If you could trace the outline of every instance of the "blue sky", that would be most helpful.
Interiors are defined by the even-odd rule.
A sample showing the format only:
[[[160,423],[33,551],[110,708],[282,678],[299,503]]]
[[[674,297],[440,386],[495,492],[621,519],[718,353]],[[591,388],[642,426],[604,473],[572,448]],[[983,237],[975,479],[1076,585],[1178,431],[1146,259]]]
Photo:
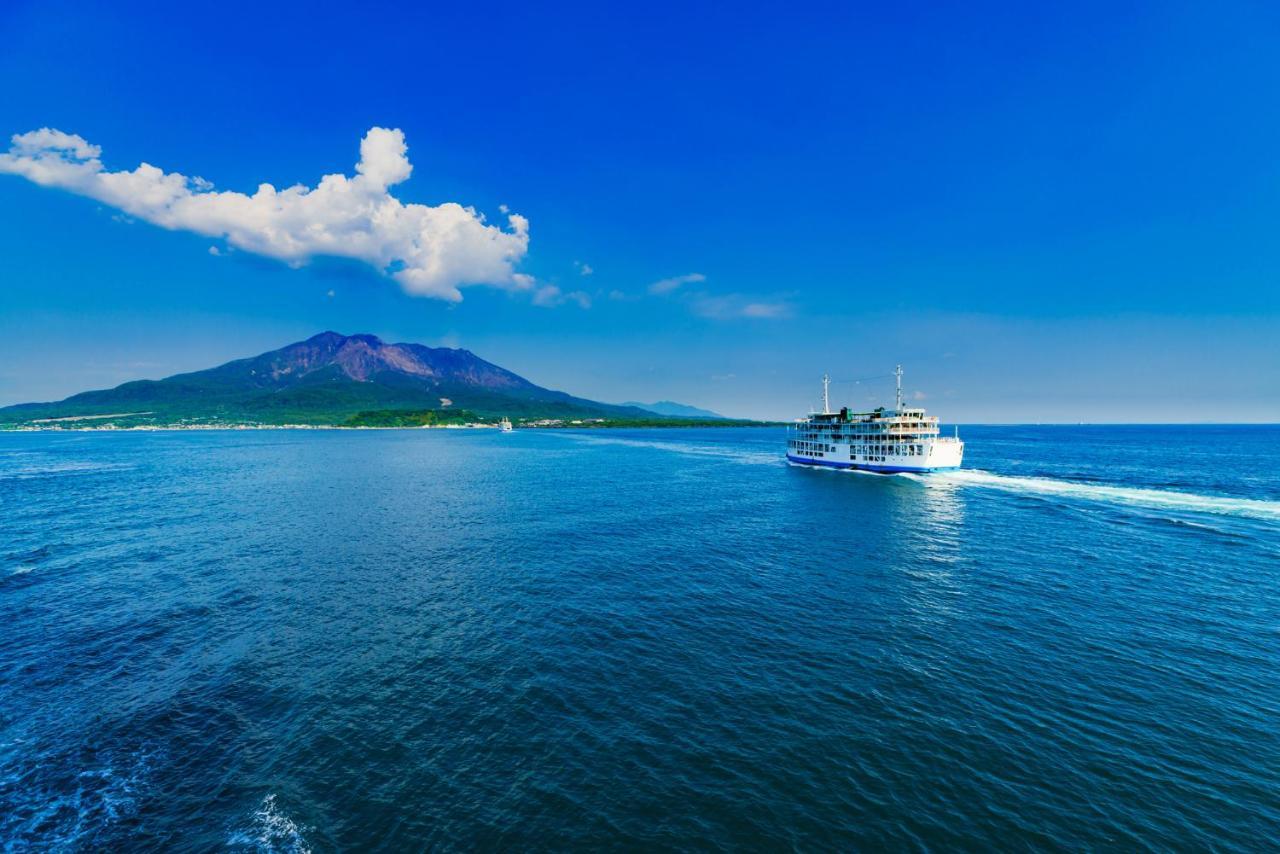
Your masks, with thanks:
[[[541,384],[608,401],[674,399],[742,416],[794,417],[817,399],[824,369],[839,381],[906,368],[906,388],[944,419],[966,421],[1280,421],[1280,8],[1270,5],[968,4],[962,7],[672,5],[296,5],[138,6],[17,2],[0,9],[0,138],[52,127],[99,147],[105,171],[133,170],[143,162],[242,194],[355,173],[362,138],[374,127],[401,130],[413,173],[386,190],[406,206],[461,203],[485,218],[467,225],[511,235],[505,208],[528,219],[527,244],[490,286],[464,286],[452,301],[438,275],[413,294],[380,260],[310,255],[291,264],[181,226],[168,230],[87,195],[0,173],[0,404],[61,397],[76,391],[214,365],[330,329],[468,348]],[[836,398],[857,404],[888,398],[889,384],[835,384]]]

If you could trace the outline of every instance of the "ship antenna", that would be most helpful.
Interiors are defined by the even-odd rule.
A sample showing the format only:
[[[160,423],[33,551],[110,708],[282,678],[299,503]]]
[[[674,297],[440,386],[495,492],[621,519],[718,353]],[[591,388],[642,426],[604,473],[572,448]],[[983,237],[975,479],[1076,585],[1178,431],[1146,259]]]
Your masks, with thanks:
[[[823,381],[823,414],[830,414],[829,396],[828,392],[829,384],[829,375],[824,372]]]
[[[896,396],[896,409],[899,415],[901,414],[902,408],[902,387],[901,382],[903,370],[900,364],[896,368],[895,374],[897,383]]]

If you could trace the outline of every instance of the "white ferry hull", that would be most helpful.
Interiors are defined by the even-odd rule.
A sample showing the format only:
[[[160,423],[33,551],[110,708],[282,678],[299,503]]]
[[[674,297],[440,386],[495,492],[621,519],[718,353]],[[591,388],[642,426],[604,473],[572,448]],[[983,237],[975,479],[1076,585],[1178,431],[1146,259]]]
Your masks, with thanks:
[[[887,474],[896,473],[927,473],[960,469],[959,463],[948,465],[925,466],[908,464],[845,462],[827,459],[815,459],[787,454],[786,458],[790,462],[797,464],[846,470],[856,470]]]
[[[809,435],[809,440],[799,439],[790,441],[786,456],[788,461],[800,464],[842,469],[852,469],[884,473],[907,472],[923,473],[959,469],[962,463],[964,443],[956,438],[935,436],[921,437],[917,436],[909,439],[881,438],[869,441],[850,441],[842,435],[833,435],[828,427],[825,431],[798,435]]]

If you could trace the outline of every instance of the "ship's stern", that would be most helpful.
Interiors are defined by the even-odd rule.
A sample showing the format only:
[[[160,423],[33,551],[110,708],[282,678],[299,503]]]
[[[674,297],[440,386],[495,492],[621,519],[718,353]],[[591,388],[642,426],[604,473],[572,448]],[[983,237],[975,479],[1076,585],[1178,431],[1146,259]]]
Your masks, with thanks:
[[[960,468],[963,459],[964,443],[957,438],[943,438],[931,444],[927,460],[927,465],[930,470],[939,470]]]

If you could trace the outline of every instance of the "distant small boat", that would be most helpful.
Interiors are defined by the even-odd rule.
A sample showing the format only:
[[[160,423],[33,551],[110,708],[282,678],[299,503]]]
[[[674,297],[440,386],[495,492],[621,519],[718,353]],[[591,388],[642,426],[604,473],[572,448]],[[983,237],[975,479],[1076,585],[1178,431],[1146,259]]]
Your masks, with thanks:
[[[503,432],[510,432],[513,430],[513,426],[511,422],[508,418],[504,417],[500,422],[500,430]]]
[[[807,418],[798,419],[789,432],[787,458],[791,462],[808,465],[879,472],[927,472],[960,468],[965,444],[957,437],[941,437],[938,417],[926,416],[924,408],[904,408],[901,384],[902,368],[896,368],[897,388],[895,409],[887,412],[883,407],[868,413],[853,413],[846,407],[837,412],[831,412],[828,393],[829,377],[823,376],[823,411],[811,413]]]

